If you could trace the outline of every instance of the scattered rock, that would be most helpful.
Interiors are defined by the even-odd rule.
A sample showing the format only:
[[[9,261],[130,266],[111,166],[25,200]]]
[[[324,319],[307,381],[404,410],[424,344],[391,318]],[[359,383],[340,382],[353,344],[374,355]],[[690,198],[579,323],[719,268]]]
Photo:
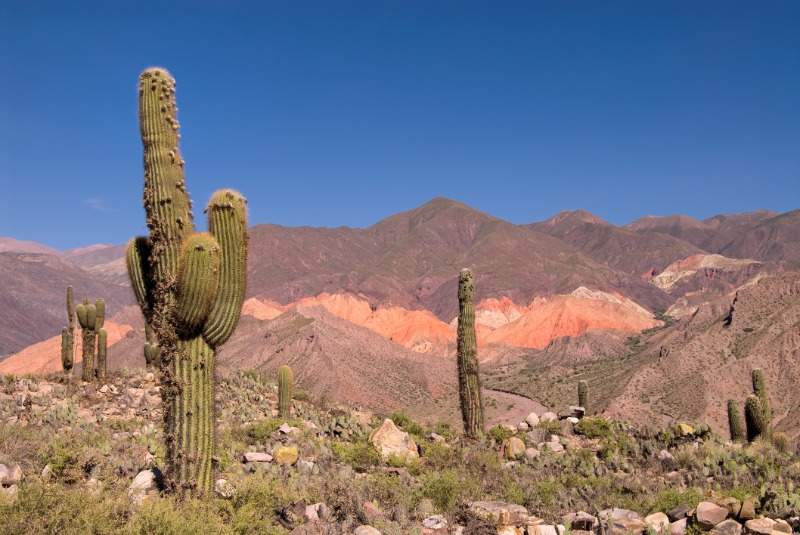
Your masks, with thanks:
[[[555,413],[551,412],[548,411],[541,415],[540,420],[542,422],[546,422],[553,421],[557,420],[557,416]]]
[[[742,502],[742,506],[738,515],[738,520],[743,521],[749,520],[755,518],[755,500],[753,497],[749,497]]]
[[[310,473],[314,470],[315,464],[314,462],[302,459],[299,459],[296,464],[297,467],[300,472]]]
[[[382,425],[371,432],[369,436],[369,439],[384,459],[393,454],[402,459],[407,461],[419,457],[416,444],[408,433],[402,431],[396,427],[392,420],[387,418]]]
[[[8,468],[5,464],[0,464],[0,485],[7,487],[20,483],[23,477],[23,473],[20,464],[15,464]]]
[[[261,452],[246,452],[243,456],[243,462],[255,462],[268,463],[273,460],[273,456],[269,454]]]
[[[539,458],[541,454],[539,450],[535,448],[531,447],[525,450],[525,455],[526,459],[531,460],[533,460]]]
[[[656,512],[644,518],[644,521],[657,533],[667,533],[670,522],[669,518],[665,513],[661,512]]]
[[[732,519],[727,519],[713,527],[710,532],[713,535],[740,535],[742,531],[742,526],[736,521]]]
[[[19,489],[18,485],[14,484],[7,487],[3,486],[4,487],[0,487],[0,492],[2,492],[9,496],[16,496],[18,493]]]
[[[669,530],[670,535],[685,535],[687,531],[687,525],[688,519],[685,515],[684,517],[671,523]]]
[[[519,431],[528,431],[530,428],[529,424],[523,421],[518,424],[517,429]]]
[[[729,497],[725,498],[721,498],[715,501],[716,504],[727,509],[728,513],[728,518],[737,518],[741,510],[742,504],[739,500],[733,497]]]
[[[531,412],[525,419],[525,423],[526,423],[531,427],[533,427],[538,424],[540,420],[538,415],[534,412]]]
[[[441,515],[435,515],[424,519],[422,523],[423,529],[422,531],[423,535],[448,535],[448,521]]]
[[[615,518],[610,521],[610,535],[638,535],[643,533],[648,528],[648,524],[641,519],[624,517],[622,518]]]
[[[427,436],[428,440],[439,443],[446,443],[446,438],[441,435],[432,432]]]
[[[163,480],[161,472],[156,468],[139,472],[129,487],[128,492],[129,499],[132,505],[141,505],[147,499],[158,495],[163,485]]]
[[[524,453],[526,449],[525,443],[520,439],[516,437],[511,437],[508,442],[506,446],[506,457],[513,460],[521,457]]]
[[[384,516],[382,512],[373,502],[367,501],[362,504],[362,510],[365,515],[370,522],[374,522],[378,518],[383,518]]]
[[[538,525],[529,526],[527,529],[527,535],[559,535],[556,526],[552,525],[544,524],[536,524]]]
[[[675,464],[676,460],[673,454],[663,448],[658,454],[658,460],[662,462],[666,466],[672,466]]]
[[[726,519],[728,515],[728,510],[711,502],[704,501],[699,503],[696,508],[694,517],[697,525],[701,530],[707,531],[709,530]]]
[[[559,419],[576,418],[580,419],[584,417],[585,413],[585,408],[578,406],[571,406],[567,409],[559,412],[558,417]]]
[[[381,535],[381,532],[375,528],[371,526],[365,525],[360,525],[354,530],[353,535]]]
[[[530,514],[527,509],[519,505],[495,501],[478,501],[468,503],[469,510],[475,515],[479,517],[490,521],[499,527],[503,526],[535,524],[538,519]]]
[[[754,518],[746,521],[744,525],[745,533],[752,535],[772,535],[775,524],[774,520],[767,518]]]
[[[305,506],[305,517],[307,521],[326,520],[330,516],[331,512],[327,505],[319,501],[318,503]]]
[[[778,532],[785,533],[791,535],[792,533],[792,528],[789,523],[782,519],[775,519],[775,523],[773,526],[773,533]]]
[[[594,516],[583,511],[577,511],[579,512],[569,514],[563,517],[562,520],[565,525],[569,522],[570,527],[572,530],[593,531],[599,526],[599,520]]]
[[[687,517],[687,514],[690,509],[688,505],[684,504],[680,504],[671,510],[667,512],[667,515],[672,522],[678,521]]]
[[[542,443],[547,441],[549,437],[549,433],[545,429],[539,428],[535,428],[527,433],[533,443],[536,444]]]

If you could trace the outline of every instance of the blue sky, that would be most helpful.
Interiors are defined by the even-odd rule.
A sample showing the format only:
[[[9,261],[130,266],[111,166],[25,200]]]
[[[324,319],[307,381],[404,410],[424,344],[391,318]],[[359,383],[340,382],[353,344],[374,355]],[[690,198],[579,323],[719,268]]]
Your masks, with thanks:
[[[61,250],[97,243],[121,243],[146,232],[142,205],[142,151],[137,122],[137,76],[146,66],[164,66],[175,76],[187,180],[203,228],[202,207],[216,188],[235,187],[250,199],[250,223],[366,227],[391,214],[416,207],[436,196],[450,197],[515,223],[531,223],[565,209],[586,209],[618,225],[645,215],[682,213],[698,218],[764,208],[784,212],[800,207],[800,1],[459,1],[432,0],[160,2],[118,0],[57,2],[0,0],[0,200],[0,235],[36,241]]]

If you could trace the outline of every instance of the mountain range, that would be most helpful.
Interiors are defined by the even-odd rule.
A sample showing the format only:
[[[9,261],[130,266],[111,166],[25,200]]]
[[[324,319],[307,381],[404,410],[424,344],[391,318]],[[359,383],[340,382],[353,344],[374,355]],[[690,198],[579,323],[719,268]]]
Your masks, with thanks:
[[[375,408],[404,407],[424,417],[445,417],[455,410],[455,330],[457,273],[465,266],[474,272],[479,345],[487,390],[512,392],[553,407],[571,403],[575,381],[586,377],[594,393],[595,410],[654,422],[672,418],[705,419],[717,426],[725,425],[725,400],[747,397],[750,368],[763,367],[769,384],[774,385],[776,423],[793,433],[800,432],[800,397],[784,386],[785,377],[800,379],[800,304],[797,291],[800,263],[800,209],[782,214],[766,211],[716,216],[700,221],[684,216],[647,216],[620,227],[582,210],[561,212],[544,221],[518,226],[446,198],[437,198],[417,208],[391,216],[366,229],[293,227],[265,224],[251,227],[246,301],[238,330],[220,353],[220,367],[275,369],[282,363],[292,364],[299,386],[314,395]],[[60,329],[66,325],[65,298],[67,285],[74,285],[76,299],[103,297],[115,333],[108,357],[112,367],[142,366],[143,325],[126,278],[123,245],[93,245],[62,253],[35,243],[0,237],[0,373],[48,372],[59,368]]]

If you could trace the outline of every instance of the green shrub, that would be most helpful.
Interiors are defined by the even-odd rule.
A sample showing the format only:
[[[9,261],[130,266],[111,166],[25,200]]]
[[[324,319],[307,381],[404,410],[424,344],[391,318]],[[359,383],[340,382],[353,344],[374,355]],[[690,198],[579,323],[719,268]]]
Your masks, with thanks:
[[[410,434],[420,436],[424,434],[422,427],[417,423],[404,411],[399,411],[391,414],[389,417],[395,425]]]
[[[352,444],[341,442],[332,442],[331,449],[338,460],[352,466],[356,469],[363,470],[380,465],[381,459],[380,455],[372,444],[367,442],[359,442]]]
[[[602,417],[598,416],[599,417],[589,417],[581,419],[574,427],[574,432],[577,434],[583,435],[589,438],[609,438],[614,436],[614,430],[611,422]]]
[[[514,435],[514,432],[506,427],[501,425],[498,425],[493,427],[488,431],[487,436],[488,438],[496,440],[497,442],[501,442],[509,438]]]

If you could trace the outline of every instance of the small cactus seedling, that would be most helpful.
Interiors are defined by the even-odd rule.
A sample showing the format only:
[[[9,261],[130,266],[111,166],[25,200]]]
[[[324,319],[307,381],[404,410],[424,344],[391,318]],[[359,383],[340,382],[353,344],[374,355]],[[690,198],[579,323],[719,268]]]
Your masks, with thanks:
[[[483,432],[483,415],[479,376],[473,297],[474,293],[472,275],[468,268],[460,271],[458,288],[459,310],[457,336],[457,360],[460,402],[465,434],[468,438],[477,439]]]
[[[727,403],[728,418],[731,440],[737,442],[741,442],[745,440],[745,433],[740,412],[735,400],[731,399]]]
[[[279,384],[279,410],[280,418],[285,419],[290,418],[292,404],[293,388],[293,384],[292,369],[287,365],[282,365],[279,369],[278,386]]]

